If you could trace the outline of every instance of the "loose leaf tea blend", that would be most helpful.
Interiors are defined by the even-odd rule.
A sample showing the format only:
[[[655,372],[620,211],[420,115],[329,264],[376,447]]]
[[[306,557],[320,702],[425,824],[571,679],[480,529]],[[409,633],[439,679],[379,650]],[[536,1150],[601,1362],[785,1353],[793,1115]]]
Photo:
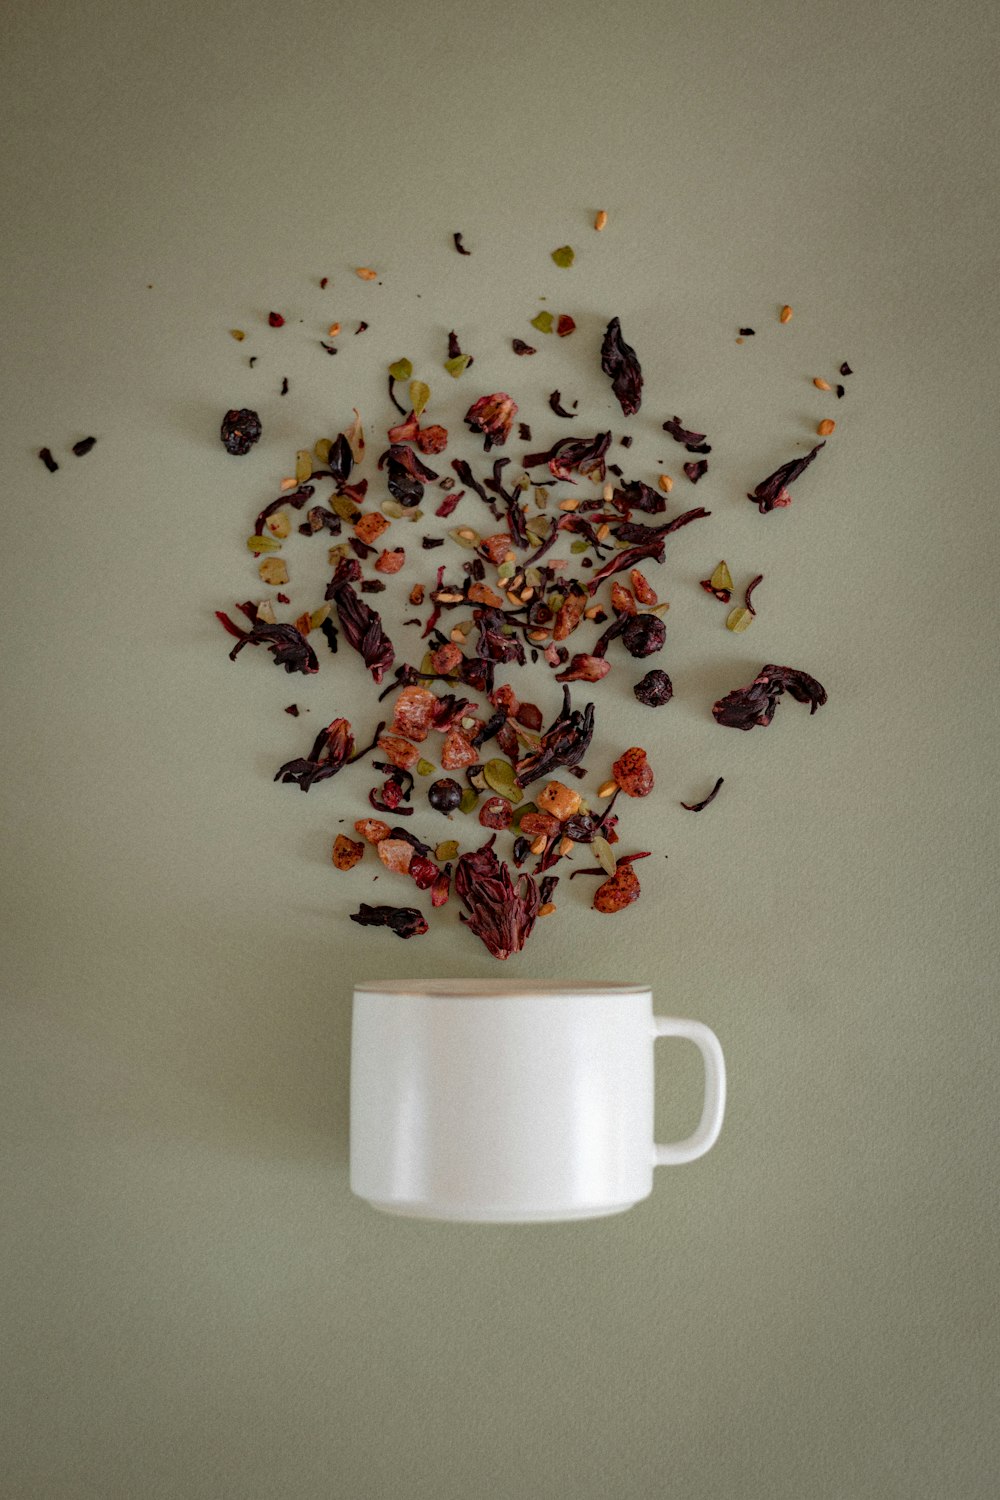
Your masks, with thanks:
[[[335,870],[422,893],[430,913],[454,901],[461,921],[499,961],[521,952],[540,918],[557,914],[553,897],[562,871],[601,877],[591,903],[599,914],[617,915],[642,898],[634,864],[650,851],[622,854],[622,828],[634,800],[656,795],[673,771],[657,745],[628,744],[626,729],[611,753],[600,738],[591,687],[613,676],[645,709],[668,705],[674,690],[668,672],[656,667],[635,679],[632,663],[669,650],[664,589],[651,568],[665,563],[678,532],[712,514],[702,506],[664,518],[675,481],[667,474],[627,475],[611,457],[612,431],[557,437],[551,428],[581,415],[557,388],[521,416],[526,397],[481,385],[456,406],[403,355],[387,366],[386,444],[365,476],[365,434],[358,408],[346,430],[300,447],[279,494],[260,509],[245,543],[265,584],[289,580],[285,551],[319,535],[331,569],[321,604],[286,593],[239,604],[246,626],[217,610],[236,659],[247,645],[262,645],[284,671],[314,677],[320,668],[313,642],[325,638],[324,671],[341,668],[340,634],[374,683],[369,722],[384,715],[360,750],[350,720],[337,716],[316,734],[309,749],[278,767],[273,780],[307,791],[345,772],[354,804],[353,833],[337,832],[326,848]],[[573,339],[583,373],[600,365],[623,416],[634,417],[642,405],[643,369],[613,316],[597,348],[569,314],[540,310],[529,322],[541,334]],[[745,729],[768,726],[783,693],[815,709],[827,702],[824,687],[799,669],[770,665],[711,707],[718,725]],[[707,458],[713,446],[674,415],[661,428],[694,459],[681,465],[691,483],[706,481],[724,521],[728,498]],[[428,918],[413,904],[362,904],[349,920],[407,938],[428,932]],[[763,480],[748,496],[763,513],[789,504],[788,487],[817,456],[823,442]],[[234,408],[222,420],[221,438],[228,452],[244,456],[262,436],[258,413]],[[743,632],[754,619],[758,573],[726,620],[730,631]],[[443,367],[456,382],[476,363],[451,330]],[[722,560],[700,586],[724,604],[732,600],[733,578]],[[380,606],[400,589],[411,615],[387,632]],[[537,451],[517,450],[538,423],[549,426]],[[561,687],[562,704],[554,713],[553,692],[536,686],[546,672]],[[574,265],[573,249],[562,245],[551,257],[561,270]],[[719,795],[721,776],[706,798],[680,807],[700,813]],[[536,347],[514,337],[509,346],[520,358],[538,354]],[[630,463],[633,434],[622,434],[615,455]],[[521,698],[523,674],[533,668],[532,702]],[[580,846],[589,846],[596,866],[579,864]],[[460,232],[454,232],[453,250],[469,257]],[[378,272],[358,266],[356,276],[374,283]],[[59,467],[46,448],[39,455],[53,472]],[[554,341],[540,357],[558,357]]]

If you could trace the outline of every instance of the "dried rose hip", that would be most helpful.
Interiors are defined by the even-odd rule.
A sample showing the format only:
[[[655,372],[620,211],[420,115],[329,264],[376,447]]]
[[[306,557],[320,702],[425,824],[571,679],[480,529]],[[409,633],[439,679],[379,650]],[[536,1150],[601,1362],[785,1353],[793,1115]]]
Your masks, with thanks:
[[[249,409],[230,409],[224,416],[221,426],[221,439],[228,453],[239,456],[247,454],[260,437],[262,432],[261,422],[257,413]]]
[[[374,564],[375,571],[385,574],[394,574],[401,570],[405,562],[405,549],[399,548],[390,550],[383,550]]]
[[[639,747],[632,747],[627,750],[613,763],[612,772],[615,780],[625,794],[631,797],[644,797],[652,791],[654,783],[654,776],[645,751]]]
[[[640,895],[640,883],[631,864],[619,864],[614,875],[601,884],[595,893],[593,900],[593,909],[608,914],[616,913],[637,900]]]
[[[428,800],[432,808],[440,812],[447,814],[458,808],[463,796],[463,790],[460,784],[452,778],[442,778],[432,783],[428,790]]]
[[[333,845],[332,856],[332,861],[335,867],[340,870],[349,870],[360,861],[363,856],[365,847],[364,843],[354,841],[342,833],[337,835]]]
[[[447,733],[442,750],[440,760],[441,768],[445,770],[461,769],[469,765],[475,764],[478,758],[477,752],[466,735],[460,729],[454,728]]]
[[[638,701],[648,706],[662,706],[669,702],[673,694],[672,684],[667,673],[660,669],[653,669],[645,674],[634,686],[633,692]]]
[[[401,736],[384,733],[378,738],[378,746],[390,763],[400,769],[409,771],[420,758],[420,753],[417,747]]]
[[[504,797],[497,795],[488,798],[483,804],[479,811],[479,821],[482,826],[499,831],[503,831],[509,827],[513,818],[513,808],[511,803]]]
[[[396,873],[408,873],[411,862],[415,852],[412,844],[405,840],[391,837],[380,841],[376,847],[380,859],[387,869]]]
[[[438,866],[432,861],[417,851],[415,851],[410,862],[408,872],[420,889],[425,890],[432,887],[440,872]]]

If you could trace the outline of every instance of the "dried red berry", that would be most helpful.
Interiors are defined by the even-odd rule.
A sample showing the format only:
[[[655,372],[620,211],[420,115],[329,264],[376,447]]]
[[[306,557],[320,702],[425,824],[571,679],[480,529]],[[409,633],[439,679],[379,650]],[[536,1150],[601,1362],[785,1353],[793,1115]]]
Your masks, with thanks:
[[[479,821],[482,826],[499,831],[503,831],[509,827],[513,819],[513,808],[511,803],[504,797],[497,795],[488,798],[483,804],[479,811]]]
[[[270,311],[268,317],[268,323],[271,328],[279,328],[285,325],[285,318],[280,314],[274,311]]]
[[[644,797],[652,791],[654,784],[654,776],[645,751],[639,747],[632,747],[627,750],[613,763],[612,772],[615,780],[628,797]]]
[[[228,453],[238,456],[247,454],[260,437],[262,430],[261,422],[257,413],[250,409],[230,409],[224,416],[221,426],[221,439]]]
[[[631,864],[620,863],[617,868],[615,874],[600,885],[595,893],[593,900],[593,909],[606,914],[616,913],[637,900],[641,892],[639,880]]]

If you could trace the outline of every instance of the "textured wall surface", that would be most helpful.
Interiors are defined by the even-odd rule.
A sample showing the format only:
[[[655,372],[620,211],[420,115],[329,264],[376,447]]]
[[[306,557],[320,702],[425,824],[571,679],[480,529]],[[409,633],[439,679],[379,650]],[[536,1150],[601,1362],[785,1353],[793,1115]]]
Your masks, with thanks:
[[[668,3],[419,5],[15,2],[5,17],[3,773],[3,1494],[11,1500],[329,1500],[980,1500],[996,1475],[996,620],[996,16],[987,4]],[[367,784],[363,775],[301,794],[270,779],[337,712],[370,723],[363,673],[343,655],[307,682],[248,652],[233,666],[211,610],[261,593],[243,538],[299,447],[344,425],[359,404],[374,436],[390,415],[381,371],[403,353],[430,375],[447,426],[483,391],[512,389],[545,444],[569,430],[544,407],[554,385],[594,421],[636,434],[628,472],[648,480],[685,457],[659,428],[671,413],[710,429],[714,459],[696,494],[681,477],[672,498],[714,513],[677,537],[662,575],[675,701],[656,717],[630,699],[628,670],[601,685],[592,766],[632,741],[649,744],[659,794],[624,811],[626,847],[651,847],[640,905],[614,920],[593,915],[576,880],[514,973],[652,981],[660,1010],[701,1017],[721,1035],[732,1073],[728,1125],[710,1157],[658,1175],[653,1196],[626,1216],[577,1225],[484,1229],[389,1219],[350,1196],[346,1177],[350,984],[408,967],[418,976],[494,973],[487,952],[451,919],[408,946],[345,921],[367,882],[331,870],[328,844]],[[713,724],[710,703],[770,660],[808,669],[830,692],[821,714],[784,702],[771,728],[743,735]],[[615,412],[594,351],[614,313],[643,357],[647,403],[628,425]],[[839,428],[787,509],[762,518],[744,491],[804,445],[828,411]],[[697,1064],[678,1043],[658,1058],[658,1128],[680,1134],[698,1107]],[[734,636],[696,582],[723,556],[738,580],[765,573],[752,631]],[[215,437],[225,407],[258,406],[266,437],[251,459],[230,460]],[[578,333],[520,361],[509,350],[539,306],[574,313]],[[450,327],[478,360],[457,387],[438,369]],[[319,542],[291,592],[309,605],[327,575]],[[842,402],[810,386],[847,359],[855,371]],[[702,816],[679,809],[721,775],[727,786]],[[346,328],[335,359],[315,342],[333,318]],[[569,272],[548,259],[565,242],[578,250]],[[35,456],[45,443],[63,466],[50,477]],[[99,443],[84,459],[66,450],[89,432]]]

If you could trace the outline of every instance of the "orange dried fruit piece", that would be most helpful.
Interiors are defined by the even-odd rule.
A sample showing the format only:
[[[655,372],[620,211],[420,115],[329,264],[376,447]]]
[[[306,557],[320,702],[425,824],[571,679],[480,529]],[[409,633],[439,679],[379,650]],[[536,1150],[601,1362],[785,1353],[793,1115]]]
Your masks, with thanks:
[[[380,819],[366,818],[355,822],[354,826],[355,832],[359,833],[365,841],[371,844],[377,844],[389,837],[391,830],[389,825]]]
[[[498,566],[504,559],[505,555],[511,546],[512,537],[509,533],[503,532],[489,536],[483,539],[480,545],[480,549],[491,563]]]
[[[477,581],[471,584],[467,596],[468,602],[496,607],[501,607],[503,602],[500,596],[485,583]]]
[[[631,864],[620,864],[614,875],[599,886],[593,898],[593,909],[606,914],[616,913],[637,900],[640,894],[640,883]]]
[[[369,545],[373,543],[388,529],[390,522],[385,516],[375,512],[361,515],[354,525],[354,531],[358,539]]]
[[[579,793],[558,781],[554,780],[547,783],[543,790],[535,798],[540,809],[550,813],[561,822],[575,815],[579,809],[582,798]]]
[[[631,592],[624,586],[615,580],[611,586],[611,598],[612,608],[619,614],[635,615],[637,611],[636,601]]]
[[[365,846],[363,842],[354,841],[340,832],[335,838],[332,851],[332,862],[337,869],[346,871],[354,867],[363,857]]]
[[[463,658],[463,653],[458,645],[450,642],[443,645],[431,653],[432,670],[443,675],[447,675],[454,671]]]
[[[632,569],[629,574],[633,592],[637,600],[644,605],[654,605],[658,603],[658,596],[642,572],[638,569]]]
[[[640,747],[629,747],[613,764],[612,770],[615,779],[625,794],[631,797],[644,797],[652,791],[654,784],[654,776],[645,751]]]
[[[375,571],[386,574],[394,574],[401,570],[405,562],[405,550],[401,548],[383,550],[374,564]]]
[[[389,762],[400,769],[409,770],[416,764],[420,757],[417,747],[401,736],[387,733],[382,733],[378,739],[378,746]]]
[[[258,567],[259,576],[264,583],[271,586],[275,586],[287,583],[289,579],[288,569],[283,559],[271,557],[263,560]]]
[[[459,728],[453,728],[446,735],[440,759],[440,765],[443,770],[459,769],[477,762],[478,754],[468,738]]]
[[[434,693],[424,687],[413,685],[402,689],[395,703],[392,725],[392,731],[418,742],[424,741],[433,725],[433,715],[439,701]]]
[[[389,870],[396,873],[407,873],[414,854],[413,846],[407,841],[402,839],[394,839],[390,837],[380,841],[376,847],[380,859],[385,867]]]
[[[530,838],[541,836],[547,838],[558,831],[560,826],[559,820],[551,813],[541,811],[525,813],[520,819],[519,828],[521,833]]]

